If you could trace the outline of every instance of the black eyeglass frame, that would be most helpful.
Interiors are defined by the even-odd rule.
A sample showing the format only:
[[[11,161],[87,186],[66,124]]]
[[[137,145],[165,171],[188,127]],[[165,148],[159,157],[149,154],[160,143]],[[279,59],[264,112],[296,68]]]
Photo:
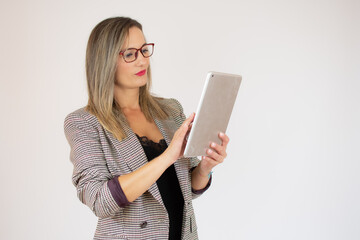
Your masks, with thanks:
[[[119,54],[122,55],[123,58],[126,63],[130,63],[136,61],[138,57],[138,54],[139,50],[141,54],[142,54],[144,58],[148,58],[152,56],[154,51],[154,45],[156,44],[152,43],[146,43],[143,45],[139,49],[135,48],[129,48],[125,50],[120,52]],[[136,50],[135,55],[135,59],[131,61],[128,61],[126,60],[124,55],[125,51],[129,51],[127,50]],[[144,55],[142,51],[140,51],[142,49],[146,46],[150,46],[148,45],[152,46],[152,51],[151,55],[147,56]]]

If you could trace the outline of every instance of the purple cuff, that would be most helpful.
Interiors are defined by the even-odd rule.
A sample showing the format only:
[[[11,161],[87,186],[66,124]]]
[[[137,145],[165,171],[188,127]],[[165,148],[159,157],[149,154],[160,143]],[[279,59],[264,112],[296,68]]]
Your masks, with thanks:
[[[192,193],[197,194],[201,194],[203,193],[210,187],[212,179],[212,175],[211,174],[209,180],[207,184],[204,188],[199,190],[194,190],[192,187]],[[191,175],[192,171],[197,167],[194,167],[190,169],[190,173]]]
[[[117,204],[121,207],[125,207],[130,204],[122,189],[118,180],[118,176],[115,176],[113,179],[109,180],[107,184],[112,195]]]

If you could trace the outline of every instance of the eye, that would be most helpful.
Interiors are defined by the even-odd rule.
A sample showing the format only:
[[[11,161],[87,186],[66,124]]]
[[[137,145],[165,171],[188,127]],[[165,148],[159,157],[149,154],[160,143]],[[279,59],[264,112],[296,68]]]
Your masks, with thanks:
[[[135,51],[133,50],[128,50],[130,49],[126,50],[123,54],[124,58],[128,60],[132,60],[133,59],[135,55]]]
[[[148,57],[152,55],[153,50],[152,45],[146,45],[142,47],[141,52],[142,53],[144,57]]]
[[[124,55],[126,58],[131,58],[134,54],[131,52],[125,52]]]

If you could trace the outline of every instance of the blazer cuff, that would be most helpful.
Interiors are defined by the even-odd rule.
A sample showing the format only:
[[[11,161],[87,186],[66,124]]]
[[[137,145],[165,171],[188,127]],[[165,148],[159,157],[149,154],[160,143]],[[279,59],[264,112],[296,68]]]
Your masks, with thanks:
[[[108,181],[108,187],[114,199],[119,206],[120,207],[125,207],[130,204],[130,203],[124,193],[118,180],[118,177],[120,176],[115,176],[114,178]]]
[[[204,188],[199,190],[195,190],[192,188],[191,187],[192,193],[199,195],[203,193],[210,187],[212,180],[212,175],[211,173],[209,180],[207,184]],[[190,169],[190,173],[191,175],[192,171],[197,167],[194,167]]]

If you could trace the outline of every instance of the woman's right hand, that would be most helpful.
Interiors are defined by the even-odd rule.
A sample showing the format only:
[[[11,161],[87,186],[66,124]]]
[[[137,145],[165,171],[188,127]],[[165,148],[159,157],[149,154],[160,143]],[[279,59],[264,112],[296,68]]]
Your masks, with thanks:
[[[189,132],[191,128],[191,125],[194,119],[196,113],[192,113],[182,124],[176,132],[175,132],[170,144],[164,153],[163,153],[170,162],[171,160],[171,164],[175,162],[178,158],[182,157],[184,152],[187,140],[185,138]]]

